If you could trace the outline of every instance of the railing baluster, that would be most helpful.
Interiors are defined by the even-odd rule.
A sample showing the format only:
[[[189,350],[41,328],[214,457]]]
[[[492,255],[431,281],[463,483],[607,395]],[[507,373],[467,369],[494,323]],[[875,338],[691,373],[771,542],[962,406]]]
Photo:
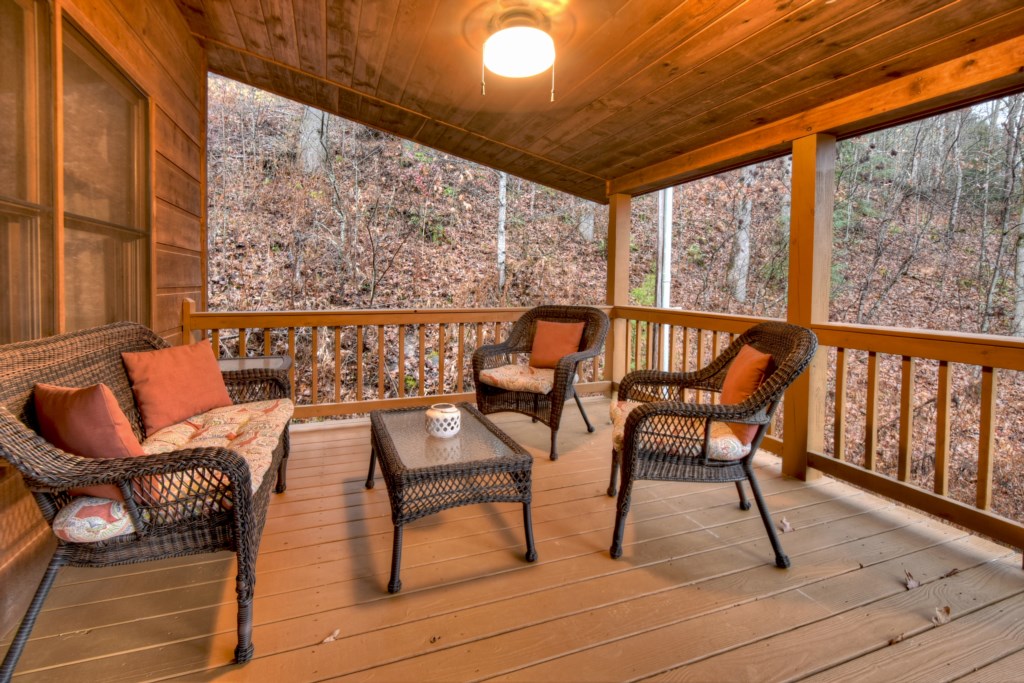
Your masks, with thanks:
[[[385,331],[383,325],[377,325],[377,332],[378,362],[378,377],[377,381],[378,387],[378,398],[383,399],[386,393],[385,371],[386,367],[385,349]]]
[[[319,337],[318,333],[319,329],[315,324],[311,329],[311,404],[318,404],[318,345]]]
[[[839,460],[846,460],[846,413],[847,391],[848,355],[845,348],[836,348],[836,387],[834,415],[834,430],[833,453],[834,457]]]
[[[705,331],[702,329],[696,329],[697,353],[697,369],[707,366],[707,357],[705,338]],[[706,398],[706,392],[700,391],[696,391],[696,402],[701,403],[705,402]]]
[[[238,337],[237,354],[239,358],[243,358],[247,357],[246,338],[247,331],[246,328],[238,328]]]
[[[915,373],[916,363],[914,357],[902,356],[901,394],[899,426],[900,424],[897,470],[897,478],[901,481],[909,481],[911,472],[914,414]]]
[[[714,361],[720,354],[720,341],[721,333],[712,329],[711,334],[711,361]],[[719,394],[712,392],[710,395],[710,400],[712,404],[719,404]]]
[[[457,382],[458,392],[461,393],[465,391],[464,386],[465,345],[465,336],[464,323],[458,323],[458,340],[457,363]]]
[[[951,387],[950,366],[948,361],[940,361],[938,368],[938,383],[936,401],[937,410],[936,415],[935,457],[934,472],[934,492],[943,496],[948,495],[949,469]]]
[[[996,397],[998,382],[998,375],[995,367],[982,367],[981,398],[977,484],[976,506],[983,510],[990,510],[992,502],[992,487],[995,423]]]
[[[398,325],[398,358],[397,362],[398,368],[397,387],[398,397],[401,398],[405,396],[405,325]]]
[[[264,355],[268,356],[272,355],[273,351],[272,342],[272,330],[269,328],[263,328],[264,344]]]
[[[647,340],[646,359],[646,369],[655,369],[655,361],[654,354],[656,345],[653,337],[654,331],[654,326],[652,322],[648,321],[646,325],[646,336]]]
[[[296,397],[296,384],[295,380],[296,366],[295,339],[295,328],[289,326],[288,331],[288,354],[291,360],[289,371],[289,380],[291,395],[291,400],[295,403]]]
[[[335,326],[333,334],[334,336],[334,402],[339,403],[341,399],[341,381],[342,369],[341,360],[340,327]]]
[[[634,351],[633,364],[635,370],[642,370],[640,360],[642,351],[641,340],[641,321],[637,320],[634,325]]]
[[[425,347],[426,341],[425,328],[425,324],[418,325],[419,341],[419,364],[418,368],[419,376],[419,396],[425,396]]]
[[[874,470],[876,465],[877,444],[878,370],[877,353],[869,350],[867,364],[867,400],[865,422],[865,442],[864,467],[869,470]]]
[[[363,338],[364,334],[362,324],[356,327],[356,381],[355,392],[357,401],[362,400],[363,378]]]
[[[446,327],[444,323],[438,324],[438,380],[437,395],[445,395],[445,377],[446,335]]]
[[[211,343],[215,357],[219,359],[221,354],[220,351],[220,329],[213,329],[211,335]]]
[[[683,327],[683,346],[681,364],[680,370],[683,372],[688,372],[689,370],[691,354],[690,352],[691,338],[691,332],[689,327]]]
[[[669,335],[668,364],[666,370],[670,372],[675,372],[675,351],[677,340],[677,327],[674,325],[669,325]]]

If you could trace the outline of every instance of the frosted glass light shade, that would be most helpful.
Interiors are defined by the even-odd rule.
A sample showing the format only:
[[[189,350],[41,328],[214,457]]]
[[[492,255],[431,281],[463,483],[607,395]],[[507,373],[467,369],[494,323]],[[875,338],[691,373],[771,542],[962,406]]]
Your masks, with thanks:
[[[494,73],[501,76],[516,78],[533,76],[543,72],[552,66],[555,58],[555,48],[552,38],[544,31],[534,27],[516,26],[497,31],[485,41],[483,51],[483,58],[485,66]]]

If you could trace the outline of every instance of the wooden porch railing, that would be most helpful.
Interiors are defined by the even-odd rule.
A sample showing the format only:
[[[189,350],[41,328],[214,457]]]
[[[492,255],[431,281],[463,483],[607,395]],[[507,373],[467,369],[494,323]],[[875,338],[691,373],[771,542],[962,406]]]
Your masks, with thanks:
[[[1024,340],[1015,338],[837,324],[813,325],[822,353],[834,358],[829,375],[828,395],[834,397],[826,408],[832,426],[825,438],[827,452],[806,452],[807,463],[815,469],[1017,547],[1024,548],[1024,524],[995,512],[993,499],[1000,378],[1003,373],[1024,371]],[[730,339],[762,319],[749,317],[634,307],[615,307],[610,316],[627,324],[626,347],[615,351],[626,361],[621,367],[636,369],[692,370],[707,363],[729,344]],[[950,496],[951,425],[958,416],[962,431],[977,431],[977,472],[973,500],[956,500]],[[918,444],[924,424],[915,429],[918,396],[933,388],[935,394],[922,402],[935,405],[933,444]],[[966,407],[955,412],[953,371],[959,372],[962,403],[978,398],[977,421],[965,423]],[[782,454],[779,414],[762,444],[766,450]],[[847,441],[855,423],[864,428],[857,463],[851,460]],[[859,403],[849,400],[850,376],[854,369],[867,385]],[[879,456],[886,446],[895,447],[895,466],[881,472]],[[899,374],[886,384],[880,369],[883,362],[899,362]],[[921,459],[933,460],[931,482],[923,482],[914,471],[923,469]],[[890,425],[896,429],[896,438],[882,441],[879,430]],[[882,406],[896,416],[883,426],[881,420]],[[880,406],[885,393],[896,400]],[[694,396],[693,400],[715,400],[711,397]],[[657,349],[667,343],[669,354]],[[1024,445],[1017,445],[1017,452],[1024,455]]]
[[[512,324],[527,309],[523,308],[274,312],[196,312],[192,300],[185,300],[182,314],[184,339],[189,339],[194,331],[208,333],[218,357],[285,355],[292,359],[290,374],[296,418],[352,415],[379,409],[432,404],[441,399],[448,401],[473,400],[471,359],[476,347],[502,340]],[[603,359],[599,358],[581,366],[579,392],[607,392],[610,383],[603,379]]]
[[[1024,371],[1024,341],[1013,338],[835,324],[814,325],[823,353],[834,359],[828,378],[828,428],[825,451],[804,453],[810,467],[1020,548],[1024,546],[1024,525],[993,510],[997,410],[1001,373]],[[292,380],[298,418],[349,415],[382,408],[429,404],[439,400],[472,400],[471,356],[477,346],[501,339],[524,308],[250,313],[196,313],[188,300],[182,312],[186,339],[194,331],[208,332],[219,354],[230,357],[280,354],[292,357]],[[686,371],[703,366],[725,349],[734,337],[763,319],[744,316],[622,306],[606,308],[615,325],[625,326],[624,344],[612,348],[610,334],[608,354],[582,367],[580,391],[612,393],[620,377],[613,377],[610,368]],[[951,425],[968,411],[955,409],[955,394],[980,396],[976,422],[977,439],[977,479],[972,501],[950,497]],[[933,445],[915,442],[915,398],[934,384],[935,412]],[[782,406],[762,445],[766,450],[782,455]],[[895,467],[881,468],[879,456],[888,447],[896,448]],[[921,486],[921,457],[934,461],[934,475]],[[850,400],[851,375],[863,376],[859,401]],[[899,372],[887,383],[880,367],[899,363]],[[856,449],[847,442],[855,425],[864,432],[854,433]],[[884,425],[880,417],[886,410],[897,415]],[[691,400],[718,400],[714,395],[693,395]],[[934,366],[935,379],[917,381]],[[954,367],[960,380],[960,392],[954,392]],[[899,434],[894,438],[880,438],[882,429]],[[883,396],[897,391],[899,398],[884,403]],[[964,383],[967,375],[977,376],[976,384]],[[924,423],[918,421],[916,434],[919,438]]]

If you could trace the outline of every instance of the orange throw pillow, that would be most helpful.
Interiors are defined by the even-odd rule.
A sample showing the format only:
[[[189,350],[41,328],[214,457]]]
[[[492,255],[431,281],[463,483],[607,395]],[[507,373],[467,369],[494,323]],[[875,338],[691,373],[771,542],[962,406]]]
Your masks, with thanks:
[[[769,373],[769,368],[772,361],[771,355],[763,353],[749,345],[744,345],[730,365],[723,383],[719,402],[724,405],[738,404],[750,397],[760,386]],[[727,423],[740,441],[745,445],[751,444],[759,425],[735,423]]]
[[[229,395],[209,340],[203,340],[195,344],[145,352],[121,353],[126,367],[147,435],[152,435],[159,430],[214,408],[233,405]]]
[[[565,356],[579,351],[579,345],[584,331],[585,323],[563,323],[538,320],[533,340],[529,363],[530,367],[545,368],[555,368],[559,360]]]
[[[111,390],[103,383],[84,388],[69,388],[45,384],[35,384],[34,403],[41,434],[47,441],[64,451],[83,457],[101,459],[133,457],[145,454],[128,421]],[[112,484],[100,484],[71,490],[71,495],[85,495],[124,501],[119,488]]]

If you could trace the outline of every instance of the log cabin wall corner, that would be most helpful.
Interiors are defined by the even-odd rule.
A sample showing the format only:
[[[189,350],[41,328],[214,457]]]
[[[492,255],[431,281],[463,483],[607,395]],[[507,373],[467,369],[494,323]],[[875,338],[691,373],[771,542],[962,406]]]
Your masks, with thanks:
[[[51,35],[59,35],[61,17],[67,19],[144,94],[147,104],[148,141],[146,158],[148,181],[143,191],[150,229],[149,286],[143,290],[149,298],[149,325],[174,344],[181,341],[181,301],[187,297],[205,305],[205,200],[206,58],[172,0],[50,0]],[[0,601],[0,632],[7,633],[20,621],[48,560],[53,544],[52,536],[19,476],[9,467],[0,465],[0,584],[4,587]],[[55,165],[58,184],[60,164]]]

